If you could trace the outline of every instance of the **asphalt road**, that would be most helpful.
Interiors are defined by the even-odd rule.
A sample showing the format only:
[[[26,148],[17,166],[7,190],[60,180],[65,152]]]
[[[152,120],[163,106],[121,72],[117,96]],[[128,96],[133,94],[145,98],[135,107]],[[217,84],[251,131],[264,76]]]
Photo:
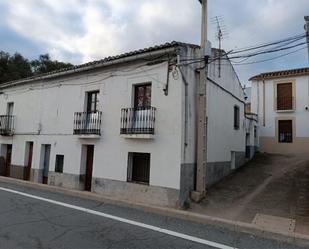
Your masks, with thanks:
[[[264,249],[291,248],[296,249],[300,247],[272,240],[265,239],[246,234],[234,232],[221,228],[208,225],[204,225],[183,220],[149,213],[140,210],[112,205],[111,204],[87,200],[51,192],[38,190],[13,184],[0,182],[0,248],[10,249],[29,248],[55,248],[59,249],[80,248],[119,248],[123,249],[136,248],[173,248],[177,249],[186,248],[215,248],[228,249],[232,248],[247,249]]]

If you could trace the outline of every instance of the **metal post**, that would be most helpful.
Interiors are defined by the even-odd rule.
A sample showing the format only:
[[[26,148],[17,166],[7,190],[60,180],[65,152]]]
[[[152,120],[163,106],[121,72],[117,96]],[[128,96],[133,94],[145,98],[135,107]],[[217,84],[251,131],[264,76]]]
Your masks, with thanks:
[[[197,161],[196,184],[196,194],[194,198],[196,202],[200,200],[205,196],[206,190],[206,175],[207,153],[207,113],[206,109],[207,99],[206,93],[207,77],[207,73],[208,69],[205,55],[207,40],[207,0],[200,0],[202,7],[201,33],[201,56],[205,57],[205,61],[201,64],[203,69],[200,72],[200,76],[198,88],[198,100],[197,111],[198,115],[197,146]]]
[[[305,24],[305,29],[307,37],[307,41],[308,51],[308,61],[309,59],[309,16],[305,16],[304,18],[306,23]]]

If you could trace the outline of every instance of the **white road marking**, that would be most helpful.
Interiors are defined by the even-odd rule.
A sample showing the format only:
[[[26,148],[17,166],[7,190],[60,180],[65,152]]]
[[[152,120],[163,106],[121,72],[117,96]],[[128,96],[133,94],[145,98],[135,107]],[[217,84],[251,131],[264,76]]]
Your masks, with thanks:
[[[136,226],[154,231],[165,234],[183,239],[201,244],[210,246],[215,248],[224,249],[237,249],[237,248],[210,241],[196,237],[191,236],[170,230],[158,227],[127,219],[97,211],[78,206],[65,203],[45,198],[29,194],[6,188],[0,187],[0,190],[20,195],[28,197],[34,199],[50,203],[68,208],[99,216],[110,219]]]

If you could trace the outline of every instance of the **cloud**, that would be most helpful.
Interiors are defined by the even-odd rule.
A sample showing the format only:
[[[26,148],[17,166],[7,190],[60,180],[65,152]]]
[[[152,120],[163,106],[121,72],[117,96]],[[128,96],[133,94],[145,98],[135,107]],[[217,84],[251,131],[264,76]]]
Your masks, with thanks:
[[[50,53],[52,58],[71,62],[77,64],[124,52],[174,40],[195,43],[199,43],[200,29],[200,3],[195,0],[137,0],[133,1],[121,0],[30,0],[26,1],[12,0],[0,0],[0,6],[4,14],[0,17],[0,21],[6,29],[21,39],[20,45],[14,41],[17,50],[27,49],[21,44],[26,41],[33,44],[33,52],[37,53],[38,48],[43,53]],[[230,37],[223,41],[223,48],[229,50],[268,41],[275,40],[303,32],[303,17],[307,8],[307,0],[298,0],[296,5],[292,0],[254,0],[249,1],[237,0],[218,0],[209,2],[209,16],[223,15],[228,29]],[[306,59],[305,55],[298,53],[289,61],[285,59],[272,62],[248,66],[236,67],[237,71],[244,82],[253,74],[265,69],[269,70],[306,65]],[[214,38],[215,26],[209,23],[209,38],[214,46],[218,45]],[[0,46],[9,43],[10,36],[0,38]],[[6,34],[0,32],[1,37]]]

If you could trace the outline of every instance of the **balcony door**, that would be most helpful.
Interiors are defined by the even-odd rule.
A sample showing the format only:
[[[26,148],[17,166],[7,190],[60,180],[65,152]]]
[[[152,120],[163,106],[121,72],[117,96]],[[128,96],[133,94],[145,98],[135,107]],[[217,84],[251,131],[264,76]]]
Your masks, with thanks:
[[[150,107],[151,105],[151,84],[145,84],[141,85],[137,85],[135,86],[135,90],[134,107],[138,109],[141,108]]]
[[[86,119],[86,124],[85,131],[89,132],[87,133],[92,133],[93,131],[97,129],[97,123],[99,116],[99,91],[95,91],[91,92],[88,92],[87,94]]]
[[[13,114],[14,104],[15,103],[11,102],[7,104],[7,114],[8,116],[12,116]]]
[[[86,108],[88,113],[93,113],[98,111],[99,103],[99,91],[95,91],[91,92],[88,92],[87,95],[87,108]]]
[[[12,117],[13,115],[14,103],[12,102],[8,103],[7,104],[7,111],[6,115],[7,115],[5,119],[4,126],[5,130],[9,132],[13,127],[13,117]]]
[[[141,85],[136,85],[134,91],[134,115],[133,128],[137,133],[141,132],[142,133],[149,125],[150,120],[149,118],[150,116],[149,111],[150,113],[151,103],[151,84],[145,84]]]

